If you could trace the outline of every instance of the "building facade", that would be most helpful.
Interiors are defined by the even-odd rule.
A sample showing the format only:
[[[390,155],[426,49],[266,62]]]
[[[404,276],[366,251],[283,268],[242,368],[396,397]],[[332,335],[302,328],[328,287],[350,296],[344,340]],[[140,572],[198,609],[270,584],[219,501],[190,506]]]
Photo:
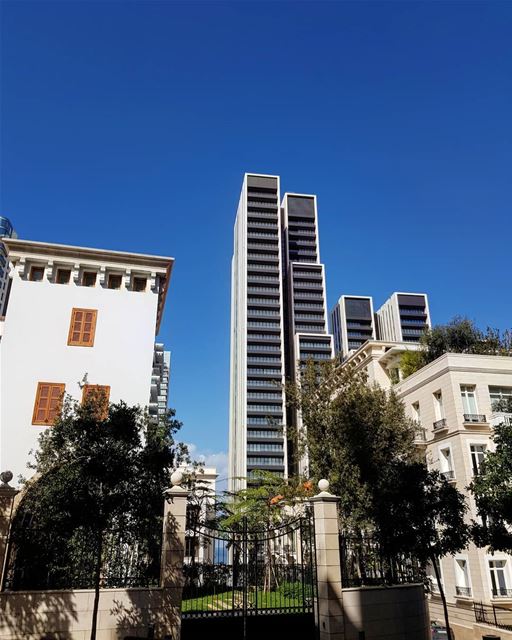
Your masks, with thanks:
[[[418,348],[417,344],[372,341],[366,343],[344,362],[343,366],[366,371],[370,383],[376,383],[387,389],[393,389],[404,403],[407,414],[418,425],[416,444],[424,451],[429,468],[438,470],[444,477],[466,496],[469,507],[468,520],[479,520],[474,500],[467,488],[477,473],[486,451],[493,450],[492,429],[501,422],[512,423],[512,414],[503,412],[504,401],[512,397],[512,357],[447,353],[403,380],[400,371],[400,358],[404,351]],[[490,553],[488,549],[480,549],[472,545],[457,555],[442,558],[439,564],[443,587],[447,600],[451,624],[457,640],[480,640],[483,630],[476,620],[473,603],[482,603],[490,612],[489,617],[494,620],[493,605],[497,608],[496,620],[512,621],[512,612],[505,611],[512,608],[512,557],[502,552]],[[441,600],[432,571],[430,605],[431,618],[443,623],[444,618]]]
[[[4,316],[9,290],[9,285],[10,281],[9,276],[9,267],[7,255],[7,249],[1,240],[1,238],[11,238],[16,236],[12,223],[7,217],[0,216],[0,316]]]
[[[149,401],[155,338],[162,316],[166,294],[174,260],[170,258],[10,239],[5,241],[10,265],[11,289],[5,318],[0,324],[0,468],[13,470],[15,477],[31,475],[27,468],[30,451],[36,448],[39,434],[55,421],[64,393],[79,401],[91,390],[100,386],[112,402],[123,400],[131,405],[147,406]]]
[[[169,382],[170,376],[171,356],[170,351],[165,351],[163,343],[156,343],[154,347],[153,362],[153,366],[151,378],[151,389],[148,410],[150,418],[156,422],[167,414],[168,406]]]
[[[390,297],[376,312],[377,330],[377,336],[380,340],[402,342],[419,342],[422,335],[426,329],[431,327],[431,323],[427,295],[422,293],[411,293],[395,292]]]
[[[469,507],[468,520],[479,520],[474,500],[467,488],[479,471],[479,467],[486,451],[493,449],[492,428],[502,422],[512,422],[512,414],[500,411],[500,401],[512,397],[512,358],[508,357],[447,353],[399,383],[394,389],[405,404],[408,415],[420,425],[425,435],[426,459],[429,467],[437,470],[462,493],[466,495]],[[487,548],[480,549],[472,545],[457,555],[444,557],[440,561],[442,581],[449,608],[451,622],[457,640],[476,639],[481,637],[475,626],[474,602],[512,608],[512,557],[502,552],[491,554]],[[433,579],[430,604],[431,614],[437,620],[443,620],[441,599]],[[507,619],[512,620],[512,611]]]
[[[245,174],[234,228],[234,252],[232,262],[230,415],[229,450],[229,489],[233,491],[244,487],[257,470],[267,470],[284,476],[288,475],[287,419],[296,424],[300,418],[287,412],[284,388],[285,378],[295,379],[298,360],[313,357],[319,360],[332,357],[332,337],[328,334],[325,298],[325,274],[319,256],[316,196],[286,193],[280,205],[280,179],[277,175]]]
[[[373,302],[372,298],[368,296],[362,296],[342,295],[331,312],[331,328],[333,335],[335,352],[345,358],[355,351],[368,340],[376,340],[376,335]]]

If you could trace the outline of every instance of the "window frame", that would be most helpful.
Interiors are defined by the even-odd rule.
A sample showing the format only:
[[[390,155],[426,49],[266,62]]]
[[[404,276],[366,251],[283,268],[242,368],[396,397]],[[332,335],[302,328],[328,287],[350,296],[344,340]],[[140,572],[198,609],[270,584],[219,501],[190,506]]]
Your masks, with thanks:
[[[145,292],[147,291],[148,283],[148,278],[145,276],[135,276],[133,277],[132,286],[132,290],[135,292]],[[136,284],[135,286],[136,281],[142,281],[140,280],[145,280],[145,285],[143,289],[136,288]]]
[[[109,273],[107,277],[107,289],[114,290],[119,290],[122,288],[123,280],[123,275],[119,273]],[[111,279],[114,278],[119,278],[119,286],[111,286]]]
[[[30,266],[29,275],[29,281],[34,282],[42,282],[44,279],[45,271],[45,267],[41,265],[32,265]],[[41,277],[40,279],[34,279],[33,276],[34,271],[40,271],[42,272]]]
[[[454,459],[452,444],[450,443],[445,443],[438,446],[439,468],[439,474],[451,473],[454,475],[448,481],[455,481],[456,477]],[[443,470],[442,467],[441,461],[449,462],[449,467]],[[449,451],[449,455],[447,458],[442,452],[445,451]]]
[[[57,267],[55,278],[55,283],[58,284],[63,284],[61,285],[69,284],[71,280],[71,275],[72,271],[71,268],[59,267]],[[59,281],[59,274],[63,273],[63,272],[67,273],[68,277],[66,281],[62,282]]]
[[[65,383],[47,382],[37,382],[36,394],[34,404],[31,424],[38,426],[53,426],[55,419],[62,408],[62,400],[65,393]],[[49,386],[49,391],[48,400],[50,400],[52,396],[52,388],[59,388],[59,407],[56,411],[53,422],[49,422],[48,417],[44,420],[38,420],[37,415],[40,410],[39,403],[42,391],[45,386]],[[46,409],[46,413],[49,414],[50,408],[49,405]]]
[[[94,346],[98,309],[93,309],[77,308],[73,307],[72,310],[70,324],[69,328],[67,345],[70,346],[88,347],[90,348]],[[83,339],[84,330],[83,329],[84,320],[81,321],[82,325],[79,332],[79,340],[73,340],[73,334],[76,333],[75,326],[76,319],[75,317],[78,312],[82,312],[83,314],[92,313],[93,317],[91,324],[90,337],[89,341],[85,342]]]
[[[468,384],[460,384],[460,394],[462,405],[463,411],[463,415],[478,415],[479,413],[476,385]],[[469,399],[468,392],[471,390],[473,394],[474,406],[474,410],[470,410],[469,403]],[[465,400],[468,404],[468,407],[465,406]]]
[[[492,562],[504,562],[503,572],[505,585],[505,589],[510,590],[511,588],[511,581],[509,557],[501,554],[497,554],[493,555],[489,554],[485,557],[486,563],[486,571],[488,582],[490,596],[491,600],[499,600],[506,599],[508,596],[494,596],[493,591],[492,570],[490,564]]]
[[[489,451],[489,445],[488,441],[479,440],[472,440],[468,442],[469,459],[470,465],[470,472],[472,477],[476,477],[479,473],[480,466],[481,462],[478,466],[478,471],[475,473],[473,454],[472,447],[477,446],[484,447],[484,456],[485,458],[485,453]]]
[[[432,393],[434,404],[434,413],[436,422],[442,420],[446,418],[444,409],[443,394],[441,390],[438,390]]]
[[[81,276],[80,282],[82,287],[83,286],[89,288],[93,288],[97,286],[98,274],[96,271],[90,270],[83,270]],[[92,284],[86,284],[85,281],[86,275],[94,275],[94,283]]]
[[[469,589],[471,595],[467,596],[463,596],[455,594],[457,598],[473,598],[473,587],[472,583],[469,559],[467,554],[456,554],[454,557],[454,576],[455,590],[457,587]],[[466,584],[464,585],[458,584],[459,570],[464,576]],[[459,564],[462,560],[465,564],[465,568],[461,569]]]

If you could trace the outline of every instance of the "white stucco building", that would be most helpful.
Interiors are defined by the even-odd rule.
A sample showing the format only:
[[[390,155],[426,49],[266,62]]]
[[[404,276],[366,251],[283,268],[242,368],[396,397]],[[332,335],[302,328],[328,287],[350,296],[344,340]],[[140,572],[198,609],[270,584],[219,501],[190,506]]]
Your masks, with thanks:
[[[0,323],[0,469],[11,469],[15,476],[32,474],[27,465],[30,450],[36,447],[41,430],[51,427],[59,408],[61,395],[65,393],[80,401],[93,384],[102,386],[112,402],[123,400],[131,405],[147,406],[150,398],[155,336],[158,332],[173,264],[173,258],[27,241],[16,239],[5,239],[10,265],[11,288],[6,315]]]

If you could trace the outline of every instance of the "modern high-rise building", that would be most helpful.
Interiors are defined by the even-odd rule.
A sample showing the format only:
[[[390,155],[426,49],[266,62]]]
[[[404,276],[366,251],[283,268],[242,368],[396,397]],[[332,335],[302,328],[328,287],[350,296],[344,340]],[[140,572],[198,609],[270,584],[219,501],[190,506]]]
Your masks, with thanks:
[[[9,268],[7,256],[7,250],[2,241],[0,239],[0,317],[4,316],[6,304],[9,292]],[[0,238],[17,238],[12,224],[8,218],[0,216]]]
[[[428,299],[427,295],[422,293],[411,293],[395,292],[380,308],[376,313],[377,321],[377,333],[380,340],[400,342],[418,342],[426,329],[431,327]]]
[[[245,174],[235,224],[232,266],[229,485],[230,491],[246,487],[246,482],[256,470],[267,470],[286,476],[288,472],[288,457],[286,431],[287,420],[286,401],[284,389],[285,376],[294,379],[297,360],[312,357],[319,360],[332,357],[332,338],[327,333],[324,268],[319,262],[316,197],[286,193],[280,208],[280,180],[278,176]],[[298,418],[288,415],[292,421]]]
[[[283,234],[284,283],[285,349],[286,353],[285,366],[286,377],[296,383],[300,382],[300,369],[310,359],[317,361],[328,360],[333,357],[333,344],[332,337],[328,332],[328,321],[325,288],[325,267],[320,262],[317,204],[316,195],[285,193],[280,210]],[[294,449],[294,438],[288,438],[288,459],[290,472],[307,473],[308,464],[307,455],[300,456]],[[287,424],[290,435],[295,430],[303,434],[303,426],[300,413],[290,408],[287,412]]]
[[[340,353],[344,358],[356,350],[368,340],[376,340],[375,321],[372,298],[368,296],[362,296],[342,295],[331,312],[331,328],[334,338],[334,345],[336,354]]]
[[[151,379],[150,402],[149,400],[148,412],[151,420],[157,422],[167,415],[171,356],[170,351],[165,351],[163,343],[155,343],[154,347],[153,362],[153,366]]]

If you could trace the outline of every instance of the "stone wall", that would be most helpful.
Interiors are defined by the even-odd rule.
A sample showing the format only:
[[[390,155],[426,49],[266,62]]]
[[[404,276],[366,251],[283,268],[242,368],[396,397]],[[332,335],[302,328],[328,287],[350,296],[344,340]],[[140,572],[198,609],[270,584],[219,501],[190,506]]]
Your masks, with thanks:
[[[0,593],[0,640],[88,640],[90,635],[94,590],[89,590],[63,591],[5,592]],[[181,590],[155,588],[153,589],[103,589],[100,593],[97,634],[97,640],[121,640],[128,636],[147,637],[148,625],[155,624],[156,637],[161,638],[168,634],[175,639],[179,633],[179,608],[181,601]]]
[[[389,587],[371,587],[343,589],[343,604],[345,627],[344,640],[360,640],[363,631],[365,640],[426,640],[430,638],[430,625],[423,585],[413,584]]]

